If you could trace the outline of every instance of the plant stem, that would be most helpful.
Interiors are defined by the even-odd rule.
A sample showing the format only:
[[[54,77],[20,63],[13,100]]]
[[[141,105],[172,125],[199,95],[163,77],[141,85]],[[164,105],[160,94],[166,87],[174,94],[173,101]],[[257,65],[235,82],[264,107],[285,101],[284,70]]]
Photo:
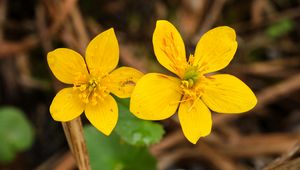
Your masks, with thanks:
[[[68,122],[64,122],[62,123],[65,135],[67,139],[71,152],[72,152],[75,159],[80,170],[90,170],[89,156],[87,150],[86,144],[84,138],[82,125],[80,117],[78,117]]]

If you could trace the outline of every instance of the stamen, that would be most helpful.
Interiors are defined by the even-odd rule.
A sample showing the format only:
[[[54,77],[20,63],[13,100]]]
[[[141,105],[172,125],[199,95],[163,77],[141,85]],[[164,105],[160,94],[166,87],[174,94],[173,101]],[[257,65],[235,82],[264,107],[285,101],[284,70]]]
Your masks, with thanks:
[[[195,84],[194,81],[186,80],[182,80],[181,83],[182,95],[184,96],[180,102],[179,100],[179,103],[188,102],[192,101],[193,102],[191,107],[187,110],[190,111],[191,111],[195,105],[195,104],[200,98],[203,95],[204,89],[206,85],[204,78],[205,77],[199,77],[199,79],[200,81]]]
[[[189,65],[193,65],[195,57],[191,54],[190,54],[188,62]]]
[[[192,100],[190,97],[189,99],[180,100],[180,101],[173,102],[170,104],[175,104],[182,103]]]
[[[87,104],[90,103],[93,105],[95,105],[100,101],[104,100],[104,99],[109,93],[109,89],[107,86],[110,81],[108,77],[104,76],[104,77],[99,76],[95,77],[90,77],[90,79],[85,81],[86,82],[76,81],[75,82],[73,88],[76,92],[77,90],[79,94],[78,95],[79,98],[82,102]],[[78,80],[84,79],[82,77],[78,77]]]
[[[198,99],[199,101],[200,97],[202,94],[198,94],[200,95],[194,100],[192,105],[188,110],[189,113],[195,105]]]

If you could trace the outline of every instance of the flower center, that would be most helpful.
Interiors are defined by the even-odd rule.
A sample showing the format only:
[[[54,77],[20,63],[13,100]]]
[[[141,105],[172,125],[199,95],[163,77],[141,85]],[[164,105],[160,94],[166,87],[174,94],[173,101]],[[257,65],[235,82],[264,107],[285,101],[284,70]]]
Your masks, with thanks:
[[[201,72],[198,66],[189,65],[186,69],[182,80],[181,83],[181,87],[183,95],[183,97],[181,101],[179,102],[193,102],[193,103],[190,109],[192,109],[193,106],[195,102],[196,101],[202,96],[205,86],[205,76],[201,74]]]
[[[107,85],[109,80],[107,76],[102,76],[104,77],[98,76],[100,77],[90,77],[89,80],[84,83],[81,82],[83,81],[75,81],[73,89],[79,92],[79,97],[82,102],[87,103],[85,104],[90,103],[93,105],[95,105],[100,101],[104,100],[104,99],[109,93],[110,92]],[[81,76],[80,78],[79,76],[78,80],[82,80]]]

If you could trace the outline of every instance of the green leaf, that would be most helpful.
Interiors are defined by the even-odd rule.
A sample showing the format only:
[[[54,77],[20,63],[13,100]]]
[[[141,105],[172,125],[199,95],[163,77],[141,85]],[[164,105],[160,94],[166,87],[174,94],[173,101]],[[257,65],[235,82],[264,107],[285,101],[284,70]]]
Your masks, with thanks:
[[[147,147],[139,147],[130,145],[122,141],[117,134],[113,133],[109,136],[105,136],[93,127],[93,126],[89,125],[84,127],[84,132],[90,159],[91,166],[93,170],[99,170],[97,169],[106,170],[155,170],[156,168],[156,160],[149,153]]]
[[[5,162],[7,162],[12,161],[17,153],[23,151],[27,149],[32,145],[33,139],[33,129],[29,121],[27,120],[22,111],[14,107],[4,107],[0,108],[0,161]]]
[[[266,29],[266,34],[271,38],[277,38],[293,30],[295,26],[294,22],[293,21],[288,19],[283,19],[285,20],[282,20],[270,26]]]
[[[9,162],[13,160],[14,160],[15,156],[15,154],[16,154],[14,149],[12,149],[12,147],[6,140],[2,140],[5,138],[2,139],[1,135],[0,137],[0,162]]]
[[[149,121],[145,121],[137,118],[129,111],[129,100],[127,99],[117,99],[118,103],[119,111],[119,118],[115,131],[123,140],[130,144],[134,145],[143,146],[147,145],[148,146],[155,143],[158,143],[161,139],[164,133],[164,129],[163,128],[160,124],[153,122]]]

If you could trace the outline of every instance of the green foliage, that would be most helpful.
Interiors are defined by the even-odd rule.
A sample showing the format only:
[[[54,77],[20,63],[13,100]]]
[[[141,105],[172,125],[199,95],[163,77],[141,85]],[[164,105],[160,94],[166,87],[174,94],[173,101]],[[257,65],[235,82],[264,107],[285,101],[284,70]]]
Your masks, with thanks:
[[[129,110],[129,100],[127,99],[118,99],[119,114],[119,118],[115,131],[124,141],[130,144],[135,145],[141,146],[150,145],[156,143],[160,141],[164,132],[163,127],[159,124],[154,122],[146,121],[136,118]]]
[[[295,25],[293,21],[288,19],[284,19],[286,20],[282,20],[274,24],[267,28],[266,33],[270,38],[277,38],[293,30],[294,29],[294,25]]]
[[[109,137],[105,136],[97,130],[92,126],[85,126],[84,129],[85,137],[88,149],[92,169],[97,170],[99,169],[104,170],[155,170],[156,162],[154,158],[150,155],[146,147],[139,147],[130,145],[122,141],[118,135],[113,132]]]
[[[29,121],[25,118],[24,113],[20,110],[16,108],[12,107],[3,107],[1,108],[0,109],[0,161],[3,162],[9,162],[13,160],[15,156],[18,152],[23,151],[27,149],[32,145],[33,139],[33,129]]]

